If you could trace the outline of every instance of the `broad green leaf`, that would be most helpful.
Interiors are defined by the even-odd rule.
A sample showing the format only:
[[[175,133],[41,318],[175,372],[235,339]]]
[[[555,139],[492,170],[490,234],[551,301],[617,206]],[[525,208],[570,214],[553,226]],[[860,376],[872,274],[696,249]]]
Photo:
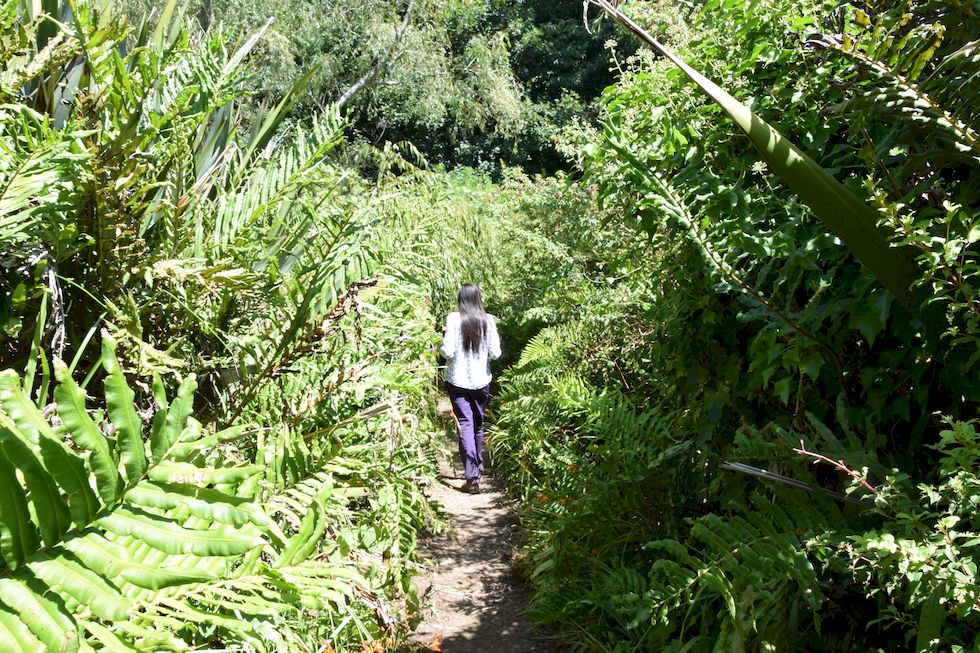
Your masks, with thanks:
[[[163,482],[143,482],[127,494],[126,501],[130,504],[165,511],[169,511],[179,507],[184,507],[194,516],[221,523],[236,526],[251,522],[261,526],[265,521],[246,499],[226,494],[210,488],[191,487]]]
[[[944,603],[940,601],[938,596],[932,596],[921,604],[919,617],[917,625],[917,632],[915,649],[916,653],[928,653],[940,647],[942,642],[941,635],[946,609]]]
[[[874,343],[877,336],[885,327],[888,318],[890,301],[891,297],[887,293],[879,292],[872,295],[864,301],[854,303],[848,322],[849,327],[859,330],[870,345]]]
[[[0,651],[7,653],[38,653],[45,650],[44,644],[34,636],[24,623],[14,614],[0,607]]]
[[[102,330],[102,364],[106,374],[104,382],[107,408],[110,420],[115,428],[121,464],[124,470],[126,484],[132,485],[142,478],[147,468],[145,449],[141,433],[142,423],[134,407],[135,394],[126,382],[115,354],[116,343],[106,330]]]
[[[733,622],[737,620],[737,611],[730,581],[724,576],[723,572],[707,571],[700,576],[702,582],[703,582],[717,592],[724,601],[730,618]]]
[[[41,580],[54,590],[70,597],[81,606],[85,606],[98,617],[111,621],[127,620],[131,606],[130,602],[119,594],[118,590],[97,574],[77,563],[64,557],[52,557],[47,559],[29,563],[27,567]]]
[[[53,546],[71,526],[71,516],[68,505],[56,484],[33,451],[11,431],[0,424],[0,453],[8,459],[22,474],[37,520],[41,538],[46,546]]]
[[[169,30],[173,29],[174,23],[173,18],[178,6],[178,0],[168,0],[164,6],[152,36],[151,44],[155,50],[161,53],[165,50],[166,42]]]
[[[163,462],[152,468],[149,473],[150,479],[159,482],[200,486],[203,485],[236,484],[264,471],[261,466],[253,465],[239,467],[217,468],[204,468],[188,463]]]
[[[319,500],[314,499],[302,521],[299,530],[291,537],[276,563],[276,567],[287,567],[298,561],[305,560],[317,545],[325,530],[327,524],[324,514],[324,508]]]
[[[152,379],[152,383],[151,387],[155,405],[158,411],[167,409],[169,405],[166,394],[166,390],[162,379],[160,375],[154,372]]]
[[[73,621],[52,601],[18,581],[4,578],[0,580],[0,601],[16,613],[28,628],[46,647],[47,651],[63,651],[67,653],[73,653],[79,649],[78,634]]]
[[[160,429],[154,428],[151,434],[151,448],[153,460],[156,464],[163,460],[177,442],[183,431],[192,412],[194,396],[197,386],[195,374],[190,374],[184,380],[179,387],[175,398],[167,410],[165,422]]]
[[[801,356],[799,363],[800,369],[812,379],[817,380],[819,372],[824,363],[824,359],[819,352],[814,351],[810,351]]]
[[[106,506],[113,506],[123,489],[123,482],[118,472],[118,466],[112,452],[110,444],[86,410],[84,391],[75,383],[63,361],[56,359],[54,363],[56,379],[60,382],[54,392],[58,408],[58,413],[72,438],[76,443],[90,452],[89,464],[94,474],[99,495]]]
[[[794,381],[794,377],[786,377],[775,382],[775,392],[784,405],[788,405],[790,395]]]
[[[141,650],[134,646],[130,645],[109,629],[99,623],[91,621],[84,620],[80,622],[82,627],[93,636],[99,642],[100,646],[99,650],[114,653],[127,653]]]
[[[5,456],[0,456],[0,555],[8,567],[15,568],[23,564],[39,545],[39,538],[37,530],[31,519],[26,496],[16,476],[15,469]]]
[[[220,437],[216,434],[212,434],[205,437],[200,437],[201,429],[198,422],[198,427],[195,434],[190,428],[185,429],[184,435],[180,438],[180,441],[171,448],[170,457],[173,460],[184,460],[196,453],[201,454],[205,453],[221,443]]]
[[[126,547],[108,540],[100,535],[93,533],[83,537],[75,538],[65,544],[65,548],[71,551],[90,569],[107,578],[121,578],[130,583],[139,587],[155,590],[189,583],[210,581],[215,577],[206,571],[191,567],[180,567],[170,568],[160,565],[151,567],[136,561]]]
[[[0,405],[18,427],[14,435],[22,435],[40,457],[46,470],[64,490],[67,495],[73,522],[80,527],[86,526],[94,517],[100,508],[99,501],[89,483],[89,475],[82,459],[70,451],[61,439],[56,435],[40,412],[21,390],[17,374],[10,369],[0,373]]]
[[[240,555],[251,549],[264,543],[262,539],[235,529],[223,528],[216,528],[209,530],[199,530],[184,528],[175,523],[138,509],[119,508],[111,514],[99,520],[99,524],[111,533],[131,536],[161,551],[171,554],[183,554],[190,553],[200,556],[223,556]]]

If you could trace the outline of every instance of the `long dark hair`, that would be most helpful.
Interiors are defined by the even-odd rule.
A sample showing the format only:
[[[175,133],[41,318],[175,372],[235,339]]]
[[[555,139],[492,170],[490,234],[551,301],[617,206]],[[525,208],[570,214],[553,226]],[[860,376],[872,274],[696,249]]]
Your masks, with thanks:
[[[458,306],[461,319],[461,327],[463,347],[465,351],[474,352],[479,350],[487,336],[487,316],[483,304],[481,292],[478,286],[468,283],[461,286],[458,295]]]

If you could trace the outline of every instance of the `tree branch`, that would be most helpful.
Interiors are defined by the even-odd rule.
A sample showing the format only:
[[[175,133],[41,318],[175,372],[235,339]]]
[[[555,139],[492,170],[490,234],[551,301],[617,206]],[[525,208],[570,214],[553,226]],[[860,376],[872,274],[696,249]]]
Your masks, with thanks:
[[[857,471],[848,467],[843,460],[833,460],[826,456],[813,452],[807,450],[802,440],[799,448],[794,448],[793,451],[801,455],[812,457],[815,462],[820,461],[824,462],[847,474],[855,481],[859,483],[873,494],[878,494],[879,490],[870,484],[864,475]]]
[[[370,84],[375,79],[394,57],[395,50],[403,38],[408,27],[415,0],[409,0],[404,13],[401,24],[396,32],[393,40],[382,57],[378,59],[372,67],[346,91],[342,94],[335,104],[339,109],[343,109],[353,98],[357,94]]]

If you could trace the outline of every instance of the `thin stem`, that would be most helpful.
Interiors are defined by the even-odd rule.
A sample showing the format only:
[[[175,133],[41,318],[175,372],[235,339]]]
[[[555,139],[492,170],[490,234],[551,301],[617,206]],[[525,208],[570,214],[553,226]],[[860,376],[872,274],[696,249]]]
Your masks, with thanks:
[[[864,487],[874,494],[878,494],[879,490],[873,486],[867,481],[865,476],[847,466],[843,460],[834,460],[824,455],[809,451],[805,447],[804,443],[801,441],[799,448],[794,448],[793,452],[813,458],[817,461],[825,462],[839,470],[847,474]]]

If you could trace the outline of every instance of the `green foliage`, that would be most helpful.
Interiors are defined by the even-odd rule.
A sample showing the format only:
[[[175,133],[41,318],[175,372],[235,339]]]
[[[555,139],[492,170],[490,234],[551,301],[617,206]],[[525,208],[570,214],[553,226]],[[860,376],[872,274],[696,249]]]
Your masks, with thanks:
[[[390,442],[388,459],[372,460],[370,430],[348,430],[344,447],[327,439],[310,441],[288,427],[259,439],[254,465],[242,463],[242,452],[226,445],[242,437],[242,427],[212,433],[191,416],[195,379],[188,375],[172,402],[160,394],[147,439],[115,355],[115,343],[106,335],[102,362],[106,372],[105,410],[86,410],[84,393],[58,361],[57,409],[43,416],[20,388],[17,375],[9,370],[0,375],[4,499],[0,519],[0,548],[4,563],[3,650],[74,650],[117,646],[130,650],[182,649],[204,639],[246,643],[257,650],[277,650],[316,640],[318,628],[335,643],[345,639],[344,625],[323,624],[309,633],[305,615],[311,610],[346,613],[355,638],[381,637],[368,608],[380,611],[398,588],[408,587],[415,530],[422,527],[427,508],[409,476],[428,472],[430,461],[419,458],[414,440]],[[386,416],[385,435],[403,433],[397,403],[375,414]],[[356,507],[360,498],[371,498],[368,507]]]
[[[614,77],[602,53],[602,43],[582,28],[581,9],[577,4],[534,1],[517,3],[494,0],[441,0],[337,2],[333,0],[193,1],[186,8],[206,28],[219,26],[228,44],[241,44],[272,18],[263,38],[256,44],[245,89],[249,97],[244,102],[245,121],[251,124],[262,107],[275,104],[300,76],[309,74],[309,88],[291,113],[297,119],[317,113],[339,99],[359,81],[377,71],[352,98],[349,117],[360,142],[413,142],[431,161],[452,167],[469,166],[498,173],[502,162],[536,172],[566,169],[568,163],[555,149],[555,139],[562,128],[578,118],[595,116],[595,100]],[[124,5],[131,16],[159,16],[159,7],[147,0],[126,0]],[[609,25],[598,25],[599,32],[607,36],[614,31]],[[409,6],[407,29],[397,36]]]
[[[257,507],[237,497],[239,487],[262,470],[245,465],[209,469],[197,467],[193,453],[201,438],[201,425],[188,414],[196,382],[193,375],[187,377],[174,400],[158,406],[150,456],[145,453],[140,421],[115,356],[115,343],[106,335],[103,357],[106,413],[93,415],[86,409],[84,392],[74,383],[65,365],[57,360],[56,410],[44,416],[20,387],[18,375],[9,369],[0,375],[4,497],[0,543],[4,564],[5,597],[3,646],[4,650],[77,649],[86,632],[99,642],[108,634],[98,623],[129,623],[142,640],[154,630],[145,614],[133,619],[135,603],[155,603],[175,588],[192,583],[206,583],[229,572],[234,559],[263,544],[264,519]],[[121,642],[129,637],[112,634],[108,641]],[[174,455],[179,442],[184,455]]]
[[[905,247],[891,248],[887,241],[887,232],[878,228],[874,211],[767,122],[712,81],[677,57],[654,38],[604,0],[597,2],[628,27],[642,36],[648,44],[666,57],[727,113],[752,142],[771,170],[803,200],[828,230],[835,234],[875,277],[902,304],[918,317],[918,307],[914,305],[910,292],[916,270],[911,254]],[[671,206],[667,198],[675,194],[656,170],[652,170],[650,186],[661,188],[661,210],[685,225],[691,225],[684,206]],[[625,148],[618,148],[617,152],[642,171],[643,164]],[[612,127],[607,141],[615,149],[621,136]]]
[[[899,386],[900,381],[886,382],[881,374],[896,373],[913,380],[929,368],[900,363],[892,348],[896,339],[914,348],[922,334],[936,368],[955,394],[973,397],[972,383],[958,361],[976,354],[969,336],[962,335],[971,319],[973,254],[959,245],[967,241],[954,230],[969,228],[961,222],[947,236],[960,257],[954,267],[938,275],[926,256],[919,256],[926,271],[916,282],[940,289],[942,276],[952,274],[962,281],[953,291],[960,301],[947,303],[945,339],[892,308],[892,299],[849,261],[792,195],[766,179],[758,165],[724,168],[726,160],[754,157],[743,145],[731,139],[730,128],[714,119],[716,111],[682,90],[671,91],[683,81],[661,63],[639,67],[609,98],[609,120],[600,146],[587,149],[583,160],[607,207],[620,210],[654,238],[684,237],[700,250],[714,280],[725,291],[731,290],[745,308],[740,316],[770,325],[755,331],[749,352],[775,351],[776,339],[791,338],[787,354],[753,362],[754,386],[772,391],[789,405],[794,376],[805,387],[810,379],[824,379],[826,397],[838,397],[851,407],[865,397],[878,408],[902,407],[902,419],[918,419],[916,433],[925,428],[930,408],[917,413],[913,407],[934,401],[924,393],[894,402],[873,398],[878,388]],[[795,67],[805,51],[763,41],[762,34],[779,32],[782,25],[800,30],[820,21],[817,11],[796,18],[781,12],[747,11],[721,3],[716,18],[729,20],[739,39],[697,39],[686,46],[696,59],[734,62],[722,71],[744,89],[755,112],[780,111],[785,132],[806,134],[831,169],[859,169],[866,172],[850,182],[876,188],[880,182],[882,161],[865,166],[860,144],[866,140],[863,132],[844,132],[834,141],[819,112],[845,105],[812,79],[791,86],[782,71]],[[959,206],[960,192],[976,185],[970,168],[951,168],[950,195],[942,201]],[[946,217],[935,219],[935,210],[927,204],[914,214],[935,223],[928,228],[929,247],[943,247]],[[882,224],[913,203],[909,198],[880,196]],[[822,79],[851,72],[828,65],[819,71]],[[855,358],[864,372],[852,368],[857,350],[884,357],[876,365],[863,353]],[[854,425],[870,416],[858,410],[845,420]],[[927,306],[943,302],[944,293],[932,292]],[[653,103],[655,111],[636,113],[635,105]],[[897,230],[892,238],[907,245],[913,241]],[[939,403],[930,410],[954,410],[953,405]],[[976,92],[965,84],[956,93]],[[755,58],[741,64],[740,54]],[[941,66],[941,52],[932,66]],[[963,345],[962,355],[952,353]]]
[[[26,371],[0,374],[3,498],[0,513],[3,650],[177,650],[241,646],[256,650],[347,650],[363,641],[403,639],[420,604],[411,580],[418,571],[415,534],[440,519],[419,489],[434,470],[429,402],[434,369],[428,359],[432,317],[421,298],[429,294],[408,254],[434,235],[423,215],[391,211],[394,199],[406,192],[385,175],[366,181],[341,163],[346,124],[333,109],[283,131],[280,124],[312,78],[298,79],[274,108],[257,115],[249,134],[239,130],[235,109],[248,56],[260,33],[229,53],[220,31],[201,33],[170,3],[152,25],[132,31],[110,2],[43,6],[59,23],[9,1],[0,9],[4,30],[2,197],[4,361]],[[411,168],[396,151],[374,152],[380,170]],[[89,344],[102,326],[102,350]],[[90,395],[99,382],[104,388],[93,407]]]
[[[500,325],[511,369],[502,376],[489,448],[521,503],[529,540],[520,560],[535,590],[531,613],[585,650],[968,650],[976,641],[977,363],[977,26],[972,5],[911,1],[861,8],[814,2],[625,3],[624,10],[719,87],[693,75],[748,126],[771,165],[772,126],[809,157],[806,177],[817,178],[891,248],[914,250],[918,268],[909,284],[840,241],[841,216],[823,209],[809,182],[783,187],[793,167],[774,177],[750,141],[668,61],[609,42],[580,28],[580,5],[481,2],[229,4],[190,8],[194,21],[174,1],[133,30],[112,2],[24,3],[0,1],[0,314],[6,370],[0,378],[0,648],[18,650],[347,649],[408,634],[421,600],[413,586],[417,533],[440,522],[422,489],[435,468],[433,347],[460,282],[479,282]],[[505,158],[551,170],[555,131],[566,125],[560,145],[579,168],[574,175],[542,179],[497,164]],[[499,173],[499,185],[476,171],[426,172],[423,153],[452,164],[468,160]],[[326,107],[359,78],[367,81],[348,118]],[[602,94],[600,129],[578,122],[613,71],[620,80]],[[375,149],[363,144],[383,134],[400,142]],[[238,122],[248,86],[248,129]]]
[[[914,650],[923,651],[943,647],[952,650],[966,650],[976,638],[978,602],[976,582],[978,547],[976,509],[980,494],[980,479],[977,474],[980,448],[974,422],[954,422],[940,433],[940,442],[930,446],[940,454],[936,482],[914,484],[907,474],[892,470],[874,499],[874,511],[883,518],[880,526],[860,533],[824,532],[806,543],[806,549],[831,570],[850,576],[854,582],[867,588],[869,596],[881,596],[887,606],[882,611],[881,620],[914,621]]]
[[[293,86],[295,79],[310,74],[309,88],[295,108],[294,117],[313,114],[338,101],[349,89],[375,69],[379,71],[353,100],[352,123],[372,143],[383,137],[397,142],[406,139],[424,144],[427,151],[435,147],[448,158],[456,141],[480,133],[507,135],[521,126],[522,90],[510,67],[508,41],[495,33],[488,3],[421,0],[414,2],[337,2],[330,0],[247,2],[236,0],[190,3],[190,9],[204,26],[221,25],[223,36],[231,43],[243,43],[270,18],[272,22],[256,49],[252,72],[246,83],[246,111],[253,123],[262,107],[274,103]],[[129,13],[141,16],[152,10],[154,5],[138,1],[127,2]],[[399,38],[398,33],[407,11],[407,28]]]
[[[612,53],[623,78],[605,92],[601,129],[576,125],[562,146],[582,167],[583,178],[563,187],[583,208],[546,202],[547,193],[528,193],[522,206],[549,206],[545,221],[526,211],[508,227],[545,256],[528,256],[512,323],[529,325],[523,356],[501,381],[503,402],[490,447],[524,504],[529,540],[524,556],[535,593],[531,614],[587,650],[969,650],[978,632],[972,590],[977,561],[970,508],[975,476],[969,422],[976,415],[975,249],[969,236],[976,210],[976,166],[968,131],[956,129],[959,115],[968,126],[978,90],[970,69],[976,25],[967,6],[900,3],[870,11],[811,3],[717,1],[701,7],[634,2],[623,9],[760,118],[769,122],[876,212],[874,218],[892,246],[914,248],[919,267],[911,286],[924,322],[913,317],[850,254],[796,193],[770,174],[751,143],[666,60]],[[959,451],[964,465],[952,472],[949,451]],[[938,414],[951,416],[944,431]]]

